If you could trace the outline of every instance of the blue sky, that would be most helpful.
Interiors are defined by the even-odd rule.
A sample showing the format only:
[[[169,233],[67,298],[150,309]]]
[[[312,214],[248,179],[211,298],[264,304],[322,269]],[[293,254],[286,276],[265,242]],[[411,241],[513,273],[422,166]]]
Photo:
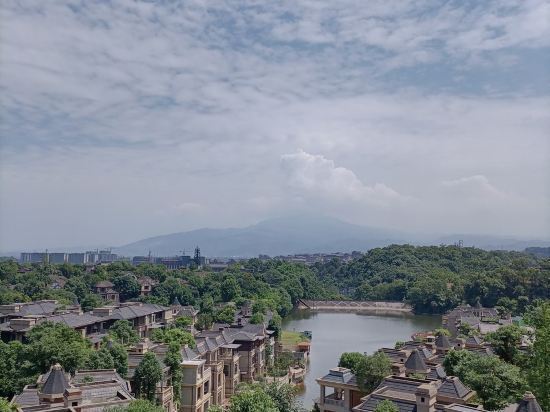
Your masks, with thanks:
[[[206,226],[222,227],[247,225],[264,218],[299,211],[324,213],[355,223],[423,232],[504,234],[522,237],[547,237],[550,232],[550,2],[538,0],[514,1],[269,1],[6,1],[0,4],[0,150],[0,250],[98,244],[117,245],[147,236]]]

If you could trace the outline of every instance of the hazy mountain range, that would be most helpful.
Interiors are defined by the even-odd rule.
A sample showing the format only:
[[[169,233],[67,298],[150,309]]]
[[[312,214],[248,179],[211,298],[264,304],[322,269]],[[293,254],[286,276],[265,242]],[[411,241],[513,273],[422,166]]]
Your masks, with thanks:
[[[453,244],[462,238],[464,246],[474,246],[487,249],[522,250],[530,246],[550,246],[550,240],[521,240],[512,238],[476,235],[420,235],[379,228],[355,225],[328,217],[296,216],[271,219],[243,228],[213,229],[208,228],[152,237],[112,249],[116,253],[127,256],[146,255],[149,251],[156,256],[166,256],[180,254],[182,250],[191,255],[194,247],[199,245],[204,256],[238,256],[247,257],[265,254],[272,256],[303,253],[347,251],[357,250],[362,251],[395,243],[428,244]]]

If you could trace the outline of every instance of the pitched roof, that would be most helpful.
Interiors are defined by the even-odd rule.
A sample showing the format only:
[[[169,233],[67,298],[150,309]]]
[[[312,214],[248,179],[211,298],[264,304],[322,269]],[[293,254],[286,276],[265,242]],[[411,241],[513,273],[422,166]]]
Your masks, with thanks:
[[[454,398],[463,398],[472,391],[462,383],[458,377],[448,377],[442,384],[438,389],[438,394]]]
[[[61,395],[64,393],[65,389],[69,387],[69,383],[62,368],[60,364],[55,364],[52,368],[42,388],[41,393],[48,395]]]
[[[446,378],[447,376],[444,369],[441,365],[437,365],[437,366],[431,368],[430,371],[427,376],[427,379],[434,380],[440,380]]]
[[[523,398],[518,404],[517,409],[516,407],[516,412],[542,412],[542,408],[541,407],[538,403],[534,395],[530,392],[526,392]]]
[[[330,370],[328,374],[318,379],[325,381],[340,383],[341,384],[356,385],[357,383],[355,375],[347,368],[337,367]]]
[[[114,284],[112,282],[108,281],[104,280],[106,281],[101,281],[97,282],[94,286],[97,288],[110,288],[114,287]]]
[[[416,348],[411,353],[410,355],[405,362],[405,367],[410,370],[417,371],[426,371],[427,369],[426,365],[419,352]]]
[[[451,348],[451,344],[447,336],[442,334],[441,333],[435,340],[435,344],[437,348],[445,348],[443,349]]]
[[[466,344],[473,345],[479,345],[483,342],[482,341],[477,335],[472,335],[474,336],[469,336],[466,340]]]

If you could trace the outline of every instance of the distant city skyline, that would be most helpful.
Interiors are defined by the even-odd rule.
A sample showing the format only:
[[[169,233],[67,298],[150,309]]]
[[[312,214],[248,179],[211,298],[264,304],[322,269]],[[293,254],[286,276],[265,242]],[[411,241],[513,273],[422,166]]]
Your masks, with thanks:
[[[538,239],[550,236],[550,5],[545,0],[432,3],[409,0],[259,3],[250,1],[210,2],[87,1],[82,3],[5,0],[0,6],[0,251],[32,250],[70,246],[117,246],[152,236],[206,227],[243,227],[267,218],[296,213],[319,213],[357,224],[421,233],[473,233]]]

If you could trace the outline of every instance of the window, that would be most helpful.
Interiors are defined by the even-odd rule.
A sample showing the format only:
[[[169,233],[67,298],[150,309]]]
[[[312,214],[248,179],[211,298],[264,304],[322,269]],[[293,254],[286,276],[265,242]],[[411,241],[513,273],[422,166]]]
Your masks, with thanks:
[[[424,403],[425,402],[425,398],[423,397],[421,397],[421,402]]]

